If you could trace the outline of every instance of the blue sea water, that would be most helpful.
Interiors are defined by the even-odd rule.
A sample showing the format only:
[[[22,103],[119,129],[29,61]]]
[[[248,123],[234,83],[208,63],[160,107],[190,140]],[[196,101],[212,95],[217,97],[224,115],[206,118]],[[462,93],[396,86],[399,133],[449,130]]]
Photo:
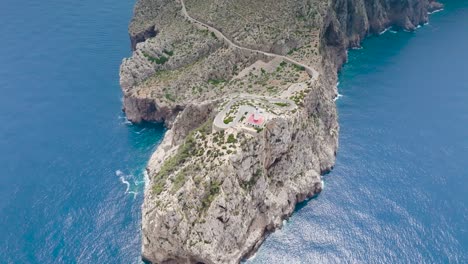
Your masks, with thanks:
[[[337,101],[340,125],[340,145],[335,169],[325,177],[325,189],[318,197],[299,207],[283,229],[269,236],[251,263],[468,263],[468,20],[468,1],[446,1],[445,11],[432,15],[430,23],[413,33],[388,31],[383,35],[365,40],[362,49],[349,51],[349,61],[340,73],[339,91],[343,96]]]
[[[142,202],[143,178],[142,172],[149,156],[165,131],[162,126],[137,127],[126,124],[124,116],[121,112],[121,96],[118,72],[121,59],[130,54],[130,46],[127,30],[128,23],[131,17],[134,1],[88,0],[49,0],[45,1],[25,0],[2,0],[0,4],[0,99],[0,263],[138,263],[140,258],[140,206]],[[129,190],[125,192],[128,186],[121,181],[129,182]]]
[[[165,132],[161,125],[132,126],[126,123],[121,111],[121,95],[118,83],[118,69],[121,59],[130,54],[127,27],[134,1],[3,0],[0,6],[0,159],[0,263],[140,263],[140,209],[143,187],[143,170],[147,160]],[[363,50],[350,51],[350,60],[340,75],[340,92],[344,95],[338,102],[341,128],[339,153],[335,170],[325,177],[325,189],[319,197],[301,205],[283,229],[271,235],[251,263],[330,263],[342,261],[376,263],[468,263],[468,73],[466,65],[468,58],[468,2],[449,1],[445,11],[433,15],[431,23],[414,33],[389,33],[365,40]]]

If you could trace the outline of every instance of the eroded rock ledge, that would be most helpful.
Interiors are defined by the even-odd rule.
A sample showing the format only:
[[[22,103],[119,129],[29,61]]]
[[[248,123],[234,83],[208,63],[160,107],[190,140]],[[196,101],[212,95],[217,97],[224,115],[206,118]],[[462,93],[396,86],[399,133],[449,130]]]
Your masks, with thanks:
[[[170,0],[138,0],[129,30],[134,50],[132,57],[124,60],[121,67],[120,80],[124,96],[124,109],[129,120],[134,122],[149,121],[165,122],[169,129],[163,141],[149,161],[147,171],[150,180],[142,208],[142,254],[145,261],[156,263],[237,263],[254,252],[269,233],[282,226],[283,221],[291,215],[297,203],[315,195],[322,190],[321,175],[332,168],[338,144],[338,128],[336,108],[334,101],[336,95],[337,71],[346,60],[346,49],[358,45],[366,35],[380,32],[391,25],[410,31],[427,22],[429,12],[442,7],[438,2],[427,0],[404,0],[400,1],[380,0],[268,0],[262,1],[240,0],[231,1],[197,0],[174,1]],[[187,13],[182,12],[185,5]]]

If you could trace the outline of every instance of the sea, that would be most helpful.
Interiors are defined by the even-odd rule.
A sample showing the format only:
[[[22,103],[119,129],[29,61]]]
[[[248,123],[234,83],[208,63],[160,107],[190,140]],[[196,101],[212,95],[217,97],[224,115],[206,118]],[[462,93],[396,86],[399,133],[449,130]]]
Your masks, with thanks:
[[[164,136],[165,128],[160,124],[131,125],[121,110],[122,106],[118,72],[121,60],[131,54],[127,29],[135,1],[77,0],[3,0],[0,5],[0,183],[0,263],[140,263],[141,237],[140,229],[146,162]],[[468,66],[468,1],[447,0],[443,11],[431,15],[430,23],[413,32],[388,30],[383,34],[367,38],[359,49],[349,51],[349,60],[340,71],[338,88],[341,95],[337,102],[340,126],[340,144],[335,169],[324,177],[325,188],[318,197],[298,205],[292,217],[284,222],[283,228],[269,236],[249,263],[468,263]]]

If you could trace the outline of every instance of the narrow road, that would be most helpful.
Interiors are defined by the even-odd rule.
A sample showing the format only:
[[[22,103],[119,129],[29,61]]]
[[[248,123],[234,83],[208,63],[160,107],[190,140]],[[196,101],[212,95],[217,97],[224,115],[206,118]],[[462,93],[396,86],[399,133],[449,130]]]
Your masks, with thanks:
[[[272,53],[265,52],[260,50],[256,50],[240,46],[236,44],[227,37],[217,29],[193,18],[187,12],[184,0],[180,0],[182,7],[182,12],[185,18],[191,22],[202,27],[207,29],[215,34],[217,37],[222,39],[231,47],[256,53],[262,54],[269,57],[273,57],[280,58],[286,61],[296,65],[300,67],[303,67],[310,76],[313,81],[317,80],[319,73],[314,69],[309,66],[299,62],[295,60],[285,56]]]
[[[227,124],[223,123],[227,113],[231,110],[232,105],[239,101],[244,100],[266,100],[265,104],[269,104],[272,108],[276,108],[280,110],[286,110],[290,111],[296,108],[297,106],[294,101],[289,99],[268,97],[266,96],[258,96],[247,94],[240,94],[238,98],[232,99],[216,116],[214,120],[214,124],[217,128],[222,129],[226,129],[232,127],[236,127],[241,119],[245,112],[253,112],[257,109],[249,105],[240,105],[238,110],[236,112],[235,117],[233,121]],[[277,106],[276,107],[275,103],[284,103],[288,105],[283,107]]]

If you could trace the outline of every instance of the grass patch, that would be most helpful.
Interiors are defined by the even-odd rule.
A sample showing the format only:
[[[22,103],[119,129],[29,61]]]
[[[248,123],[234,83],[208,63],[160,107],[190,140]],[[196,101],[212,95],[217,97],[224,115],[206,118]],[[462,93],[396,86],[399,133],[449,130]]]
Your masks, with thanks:
[[[166,179],[188,160],[190,158],[196,155],[200,150],[197,146],[195,135],[198,131],[201,135],[212,134],[212,121],[213,120],[209,119],[198,127],[189,133],[184,142],[177,150],[176,154],[166,160],[155,177],[155,181],[153,187],[152,187],[155,194],[160,194],[164,190]],[[176,191],[182,187],[185,180],[186,176],[189,172],[193,171],[193,166],[188,166],[181,170],[176,176],[174,180],[174,185],[171,191]]]
[[[226,82],[226,80],[222,79],[209,79],[208,82],[209,83],[213,85],[218,85]]]
[[[287,103],[275,102],[277,103],[273,103],[276,105],[282,107],[286,107],[290,105]]]
[[[202,210],[205,211],[209,208],[212,202],[219,193],[220,191],[220,187],[221,183],[220,182],[215,180],[216,181],[206,182],[204,185],[206,193],[202,200]]]
[[[229,123],[233,122],[234,118],[235,117],[229,116],[228,117],[223,120],[223,121],[225,124],[229,124]]]
[[[165,63],[169,60],[169,58],[165,56],[164,55],[159,57],[159,58],[154,57],[144,52],[141,53],[150,61],[157,64],[161,65]]]
[[[295,64],[293,64],[294,68],[298,71],[305,71],[305,67],[303,66],[299,66]]]
[[[249,181],[241,183],[241,187],[244,189],[249,191],[253,189],[252,188],[256,183],[258,180],[263,174],[263,172],[261,168],[258,168],[252,175]]]
[[[226,142],[231,144],[232,143],[237,143],[237,139],[236,138],[233,134],[229,134],[229,135]]]
[[[186,175],[184,170],[183,170],[178,173],[177,174],[174,180],[173,185],[171,191],[173,193],[177,192],[185,183],[185,178]]]
[[[288,53],[288,55],[290,55],[297,51],[299,49],[296,48],[291,49]]]
[[[176,100],[176,99],[172,94],[168,93],[166,93],[165,96],[166,99],[170,101],[175,102]]]
[[[169,56],[173,56],[174,55],[174,51],[170,50],[168,50],[164,49],[163,52]]]

